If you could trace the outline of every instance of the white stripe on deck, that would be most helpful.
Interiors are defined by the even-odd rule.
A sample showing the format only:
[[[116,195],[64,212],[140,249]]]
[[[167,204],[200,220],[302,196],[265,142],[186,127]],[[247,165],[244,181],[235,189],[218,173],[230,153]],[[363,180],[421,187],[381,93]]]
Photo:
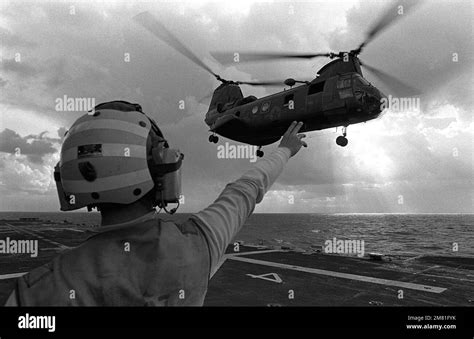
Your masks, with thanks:
[[[6,274],[0,275],[0,280],[5,280],[10,279],[17,278],[26,274],[28,273],[26,272],[18,272],[20,273],[16,273]]]
[[[248,255],[255,254],[263,253],[280,252],[287,252],[283,250],[277,250],[273,249],[271,250],[252,251],[246,252],[239,252],[231,253],[223,255],[215,268],[211,271],[210,277],[211,279],[228,258],[238,256]]]
[[[273,250],[266,250],[243,252],[239,252],[229,253],[229,256],[240,256],[258,254],[265,253],[282,252],[288,252],[284,250],[275,249],[271,249]]]
[[[278,263],[260,260],[237,256],[229,256],[227,259],[250,263],[267,266],[298,271],[315,274],[335,277],[340,278],[360,281],[390,286],[402,287],[403,288],[417,290],[434,293],[440,293],[445,292],[446,288],[437,287],[425,285],[411,283],[393,280],[383,279],[373,277],[337,272],[319,269],[310,268],[292,265]]]

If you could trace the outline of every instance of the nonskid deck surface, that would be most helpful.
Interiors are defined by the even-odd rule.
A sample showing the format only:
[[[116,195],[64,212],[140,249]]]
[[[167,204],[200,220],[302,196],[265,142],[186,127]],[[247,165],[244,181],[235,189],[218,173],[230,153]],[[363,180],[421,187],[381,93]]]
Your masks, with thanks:
[[[206,306],[384,306],[474,306],[474,258],[468,257],[429,255],[421,256],[385,255],[382,260],[376,261],[366,258],[350,257],[259,246],[242,243],[238,246],[230,245],[220,268],[211,279],[205,303]],[[15,278],[49,261],[60,252],[79,245],[90,235],[87,230],[91,228],[83,224],[76,224],[65,222],[61,224],[43,220],[28,221],[8,220],[0,220],[0,240],[11,239],[19,239],[38,240],[38,257],[33,257],[29,254],[0,254],[0,304],[3,304],[13,286]]]
[[[375,261],[364,258],[348,257],[318,253],[305,254],[292,251],[240,246],[239,253],[233,252],[233,247],[229,247],[226,261],[211,280],[205,305],[228,305],[306,306],[474,306],[474,259],[458,257],[384,257],[382,261]]]

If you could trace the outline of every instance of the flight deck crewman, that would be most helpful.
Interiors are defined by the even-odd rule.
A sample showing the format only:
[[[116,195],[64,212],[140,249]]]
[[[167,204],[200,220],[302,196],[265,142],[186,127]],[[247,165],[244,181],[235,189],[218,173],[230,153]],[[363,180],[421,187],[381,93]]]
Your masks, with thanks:
[[[155,209],[178,183],[173,181],[183,158],[179,151],[170,149],[156,123],[142,112],[139,105],[121,101],[113,101],[96,106],[93,114],[84,115],[75,122],[65,137],[55,175],[62,210],[97,207],[101,214],[101,226],[80,246],[63,252],[47,264],[35,269],[17,280],[15,287],[5,306],[178,306],[203,305],[209,280],[218,268],[226,249],[283,169],[288,160],[304,146],[303,135],[297,134],[303,123],[293,122],[284,135],[277,150],[256,162],[241,178],[227,185],[214,203],[181,223],[159,220]]]

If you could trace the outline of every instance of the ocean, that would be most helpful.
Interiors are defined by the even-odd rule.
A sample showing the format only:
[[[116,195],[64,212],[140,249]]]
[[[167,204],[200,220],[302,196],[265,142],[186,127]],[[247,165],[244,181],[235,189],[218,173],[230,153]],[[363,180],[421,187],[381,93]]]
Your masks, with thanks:
[[[335,239],[340,240],[364,240],[365,252],[377,252],[389,255],[450,255],[474,257],[474,214],[253,214],[247,221],[240,233],[234,238],[249,243],[273,246],[283,246],[295,249],[309,251],[323,250],[325,241]],[[83,226],[92,226],[100,224],[100,216],[97,212],[87,213],[75,212],[71,213],[59,212],[0,212],[0,219],[16,219],[20,217],[38,217],[44,220],[51,220],[60,223],[66,221]],[[178,214],[171,216],[162,213],[163,220],[184,220],[190,214]]]

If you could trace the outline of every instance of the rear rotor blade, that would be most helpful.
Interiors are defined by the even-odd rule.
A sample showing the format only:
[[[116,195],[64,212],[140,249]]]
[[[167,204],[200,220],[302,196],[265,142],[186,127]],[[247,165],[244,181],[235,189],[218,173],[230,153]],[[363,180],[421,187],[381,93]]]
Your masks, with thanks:
[[[328,53],[289,53],[267,52],[259,52],[255,53],[251,52],[237,52],[233,53],[229,52],[211,52],[210,54],[221,64],[223,65],[246,62],[263,61],[285,59],[311,59],[317,57],[328,57],[332,54]]]
[[[372,27],[367,34],[364,42],[359,45],[358,50],[357,48],[358,53],[381,32],[396,21],[396,20],[405,16],[410,10],[412,8],[420,4],[422,1],[407,0],[403,1],[399,1],[395,2],[386,10],[384,14]]]
[[[172,33],[167,30],[165,26],[160,23],[157,19],[148,12],[142,12],[133,18],[136,22],[145,28],[149,31],[155,36],[186,57],[197,65],[216,77],[219,77],[191,51],[176,38]]]
[[[371,72],[376,76],[385,84],[390,88],[394,90],[396,95],[402,97],[413,96],[417,96],[423,94],[419,89],[409,86],[393,76],[378,69],[374,67],[368,65],[364,63],[363,65],[361,62],[361,66],[364,67]]]

